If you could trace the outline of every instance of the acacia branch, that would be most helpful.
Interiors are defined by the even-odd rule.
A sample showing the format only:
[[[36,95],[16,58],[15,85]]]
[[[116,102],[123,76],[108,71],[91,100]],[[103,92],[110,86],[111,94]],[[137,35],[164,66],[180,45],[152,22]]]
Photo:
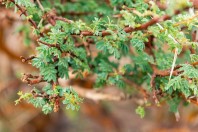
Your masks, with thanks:
[[[163,15],[165,16],[157,17],[152,19],[148,22],[143,24],[140,26],[135,28],[131,27],[125,27],[123,30],[127,33],[128,33],[139,30],[146,30],[148,27],[153,25],[160,21],[164,21],[169,19],[172,17],[168,15]],[[51,12],[46,14],[46,18],[48,19],[48,22],[54,26],[56,24],[56,20],[60,20],[68,23],[72,23],[74,21],[70,20],[69,20],[65,18],[56,16],[55,14]],[[94,33],[90,31],[82,31],[78,34],[75,35],[88,36],[94,36]],[[14,0],[9,0],[14,3],[21,12],[26,16],[28,16],[26,11],[25,11],[17,4],[16,4]],[[102,37],[106,36],[111,35],[111,33],[105,30],[101,32],[102,36],[101,34]],[[31,18],[27,20],[37,29],[37,26],[35,22],[34,22]],[[180,12],[178,9],[174,14],[176,15],[180,13]],[[115,33],[119,31],[114,31]]]
[[[73,11],[69,12],[64,12],[60,14],[64,16],[65,15],[77,16],[86,15],[92,14],[89,12],[76,12]]]
[[[37,84],[41,82],[45,82],[45,81],[42,76],[34,76],[31,74],[26,74],[24,73],[21,80],[29,85],[32,85]]]
[[[16,3],[15,0],[10,0],[12,3],[16,5],[16,6],[21,12],[23,14],[27,17],[28,17],[28,15],[26,11],[27,10],[25,10]],[[34,21],[30,18],[28,18],[28,20],[32,25],[36,30],[37,28],[37,26],[35,21]]]
[[[35,58],[36,58],[36,57],[32,55],[33,56],[29,56],[31,57],[26,58],[22,56],[20,57],[22,61],[22,62],[26,62],[30,61]]]
[[[14,1],[16,0],[10,0],[12,3],[16,5],[16,6],[21,12],[23,14],[27,17],[28,17],[27,11],[20,6]],[[35,21],[33,19],[29,18],[27,19],[32,26],[36,29],[38,29],[38,28]],[[40,32],[40,34],[39,32],[40,36],[44,37],[42,36],[44,36],[43,33]]]
[[[59,45],[55,44],[50,44],[46,42],[39,40],[36,41],[38,42],[45,45],[49,47],[54,47],[60,50],[61,50]]]
[[[171,69],[164,70],[160,70],[156,68],[156,66],[151,64],[151,66],[153,70],[153,72],[150,83],[153,93],[153,97],[155,101],[155,102],[159,102],[157,98],[157,95],[160,93],[156,91],[155,82],[156,77],[160,76],[161,77],[165,77],[170,75]],[[183,66],[179,65],[178,65],[174,67],[172,75],[175,76],[177,76],[181,74],[182,73],[184,72],[182,71],[177,70]],[[197,66],[198,64],[198,62],[195,62],[190,64],[193,66]]]
[[[68,23],[73,23],[73,21],[65,18],[63,17],[58,16],[54,16],[54,20],[58,20]]]
[[[153,25],[159,22],[159,21],[163,21],[167,20],[171,18],[171,16],[167,15],[163,15],[165,16],[157,17],[152,19],[148,22],[143,24],[140,26],[135,28],[131,27],[125,27],[123,30],[127,33],[128,33],[139,30],[146,30],[148,27]],[[79,35],[86,36],[94,36],[94,33],[90,31],[81,31]],[[102,31],[101,35],[102,37],[106,36],[111,35],[111,33],[107,31]],[[181,12],[177,10],[174,14],[176,15],[180,13]],[[118,31],[114,31],[115,33]]]

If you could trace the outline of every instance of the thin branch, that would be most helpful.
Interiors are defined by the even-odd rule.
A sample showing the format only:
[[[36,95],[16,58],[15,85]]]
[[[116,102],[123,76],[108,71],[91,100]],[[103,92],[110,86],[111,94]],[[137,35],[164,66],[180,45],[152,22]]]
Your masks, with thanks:
[[[155,82],[156,74],[153,74],[151,78],[150,84],[152,89],[153,94],[153,98],[156,104],[159,104],[159,99],[158,101],[157,94],[155,84]]]
[[[21,12],[23,14],[27,17],[28,17],[27,11],[25,10],[16,3],[15,0],[10,0],[12,3],[16,5],[16,6]],[[32,26],[36,29],[38,29],[38,28],[35,21],[33,19],[29,18],[28,19],[28,20]],[[42,36],[44,36],[43,33],[40,32],[40,34],[39,32],[40,36],[44,37]]]
[[[44,82],[44,80],[42,76],[34,76],[31,74],[26,74],[24,73],[21,80],[29,85],[37,84],[41,82]]]
[[[14,0],[10,0],[12,3],[16,5],[16,6],[21,12],[23,14],[27,17],[28,15],[26,11],[27,10],[25,10],[17,4]],[[37,26],[35,22],[30,18],[28,18],[28,20],[32,25],[36,30],[37,28]]]
[[[32,55],[33,56],[29,56],[31,57],[26,58],[22,56],[20,57],[22,61],[22,62],[26,62],[30,61],[35,58],[36,58],[36,57]]]
[[[39,40],[36,41],[40,43],[41,43],[49,47],[54,47],[60,50],[61,50],[59,45],[55,44],[50,44],[46,42]]]
[[[194,66],[197,66],[198,64],[198,62],[195,62],[190,65]]]
[[[59,16],[54,16],[54,20],[58,20],[68,23],[73,23],[73,21]]]
[[[69,15],[73,16],[77,16],[88,15],[92,13],[90,12],[76,12],[72,11],[70,12],[65,12],[61,13],[62,16]]]
[[[152,19],[148,22],[143,24],[140,26],[135,28],[131,27],[125,27],[123,30],[127,33],[128,33],[139,30],[146,30],[148,27],[153,25],[157,23],[158,22],[167,20],[171,18],[171,16],[167,15],[163,15],[165,16],[157,17]],[[90,31],[81,31],[79,35],[84,36],[94,36],[94,33]],[[106,36],[111,35],[111,33],[107,31],[102,31],[102,37]],[[176,15],[180,13],[181,12],[177,10],[174,14]],[[114,31],[115,33],[118,31]]]
[[[150,85],[152,89],[153,93],[153,97],[156,103],[157,101],[158,103],[157,95],[158,93],[156,91],[155,82],[155,78],[159,76],[161,77],[165,77],[170,75],[171,71],[171,69],[163,70],[156,69],[158,68],[156,66],[151,64],[151,66],[153,70],[153,74],[151,78]],[[184,71],[179,71],[177,70],[183,66],[180,65],[178,65],[174,67],[173,70],[172,74],[173,76],[177,76],[183,72]],[[195,62],[190,64],[193,66],[194,66],[198,65],[198,62]]]

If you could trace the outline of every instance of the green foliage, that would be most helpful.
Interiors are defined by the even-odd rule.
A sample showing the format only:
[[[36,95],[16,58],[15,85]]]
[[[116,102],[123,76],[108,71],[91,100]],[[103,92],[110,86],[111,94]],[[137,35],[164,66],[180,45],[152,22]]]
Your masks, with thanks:
[[[22,5],[26,7],[31,7],[35,6],[31,1],[25,0],[15,0],[15,1],[18,5]]]
[[[45,104],[42,108],[43,113],[46,114],[50,113],[52,111],[52,107],[48,104]]]
[[[86,79],[86,74],[92,75],[96,76],[95,87],[102,87],[109,85],[118,87],[124,91],[128,88],[136,87],[141,88],[151,95],[156,90],[161,91],[163,95],[156,95],[160,102],[162,98],[169,104],[172,112],[176,112],[179,104],[181,100],[188,101],[189,97],[198,97],[198,72],[197,65],[198,57],[197,53],[198,49],[198,44],[194,39],[192,33],[197,32],[197,14],[191,13],[182,9],[191,5],[189,1],[185,0],[177,0],[175,1],[167,0],[167,10],[161,9],[154,1],[136,0],[110,0],[110,2],[103,0],[90,0],[86,1],[82,0],[70,1],[65,2],[60,0],[48,1],[41,1],[44,10],[40,7],[38,3],[27,0],[15,0],[15,2],[9,0],[5,0],[6,7],[14,7],[20,11],[22,10],[15,5],[17,4],[27,11],[23,15],[33,28],[25,24],[16,31],[24,33],[24,43],[28,45],[34,42],[30,31],[38,41],[35,56],[31,61],[32,66],[37,68],[42,79],[40,82],[46,82],[47,85],[33,93],[25,93],[19,92],[20,97],[16,102],[17,105],[23,99],[31,103],[36,107],[41,107],[43,112],[46,114],[52,111],[56,111],[60,104],[60,98],[63,98],[62,103],[66,105],[66,109],[79,110],[79,104],[83,101],[73,89],[67,88],[63,88],[58,85],[58,78],[70,79],[72,73],[78,78]],[[136,113],[142,118],[145,114],[144,107],[140,106],[136,109]],[[26,79],[27,82],[39,77],[33,76],[31,78]],[[180,10],[179,14],[174,15],[175,9]],[[173,68],[173,73],[169,80],[172,66]],[[175,65],[173,65],[174,58],[176,58]],[[131,91],[126,94],[133,94]],[[180,5],[176,8],[176,4]],[[185,99],[180,98],[184,96]]]
[[[144,118],[145,114],[145,110],[144,107],[140,106],[138,106],[135,111],[137,115],[138,114],[141,118]]]
[[[45,92],[46,94],[44,97],[38,89],[34,89],[33,94],[34,92],[33,96],[32,93],[24,93],[21,91],[18,92],[18,94],[20,97],[15,102],[15,104],[17,104],[23,100],[25,100],[29,103],[33,104],[36,108],[42,108],[42,111],[46,114],[50,113],[53,109],[53,108],[57,107],[56,100],[57,97],[60,97],[64,99],[62,102],[66,105],[66,109],[77,110],[79,110],[80,106],[79,106],[83,101],[83,99],[79,97],[77,93],[70,87],[71,88],[63,88],[57,85],[55,89],[51,89],[51,85],[48,85],[44,87],[42,92]],[[47,98],[48,95],[51,99],[51,100]]]
[[[54,66],[52,65],[46,65],[46,66],[40,69],[40,72],[43,77],[44,75],[44,79],[49,82],[52,81],[54,81],[55,82],[57,78],[56,79],[56,74],[57,72]]]
[[[63,100],[63,104],[64,104],[68,105],[66,107],[66,109],[79,110],[80,106],[79,107],[79,103],[82,103],[83,100],[82,99],[78,97],[78,95],[74,90],[70,88],[71,89],[68,89],[66,93],[64,95],[65,99]]]
[[[134,39],[136,38],[132,39],[130,40],[132,41],[130,41],[133,47],[134,46],[137,50],[138,51],[143,51],[145,47],[144,42],[142,40],[138,39]]]

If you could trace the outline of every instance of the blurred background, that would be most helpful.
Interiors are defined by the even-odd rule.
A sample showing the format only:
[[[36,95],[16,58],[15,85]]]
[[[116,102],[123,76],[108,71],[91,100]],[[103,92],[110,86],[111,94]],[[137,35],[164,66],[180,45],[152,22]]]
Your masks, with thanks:
[[[17,15],[10,9],[6,9],[2,6],[0,6],[0,132],[159,132],[198,132],[198,107],[193,104],[187,107],[181,105],[179,109],[181,116],[180,122],[176,122],[174,114],[168,111],[168,106],[152,106],[146,109],[146,116],[142,119],[134,113],[137,106],[138,99],[133,98],[125,101],[101,101],[99,102],[91,100],[85,98],[80,110],[81,111],[73,111],[67,110],[63,107],[59,112],[46,115],[44,115],[40,109],[36,109],[31,105],[25,102],[23,102],[15,106],[14,101],[18,98],[17,94],[18,90],[29,91],[33,88],[21,82],[21,73],[38,72],[31,65],[21,62],[20,56],[29,56],[34,54],[35,44],[25,45],[30,37],[31,31],[28,31],[21,33],[19,28],[23,25],[23,21],[20,18],[19,14]],[[93,83],[91,79],[85,80],[73,80],[69,82],[65,82],[65,85],[70,84],[79,86],[84,89],[89,89],[93,87]],[[23,40],[25,35],[26,40]]]

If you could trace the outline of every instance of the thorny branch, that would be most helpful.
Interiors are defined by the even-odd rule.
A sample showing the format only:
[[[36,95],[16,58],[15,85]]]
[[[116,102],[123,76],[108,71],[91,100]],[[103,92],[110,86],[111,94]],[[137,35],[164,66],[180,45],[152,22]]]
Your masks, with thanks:
[[[159,70],[155,65],[151,65],[153,72],[151,79],[150,84],[153,89],[153,97],[156,103],[158,103],[157,95],[159,92],[160,91],[156,91],[155,81],[156,77],[162,77],[169,76],[170,74],[170,69],[164,70]],[[139,30],[146,30],[148,27],[153,25],[161,21],[164,21],[169,19],[173,16],[165,15],[160,17],[155,17],[148,22],[141,25],[141,26],[133,28],[134,27],[125,27],[123,30],[127,33],[128,33]],[[45,19],[53,26],[55,25],[57,20],[58,20],[71,24],[74,22],[72,21],[62,17],[57,16],[52,12],[47,12],[44,16]],[[42,76],[34,76],[30,74],[24,74],[22,78],[22,80],[30,85],[36,84],[44,81]],[[90,31],[82,31],[78,34],[74,34],[76,35],[85,36],[94,36],[94,33]],[[89,43],[85,42],[81,43],[83,44],[76,44],[76,47],[84,45],[85,48],[89,57],[90,54]],[[9,0],[16,5],[16,6],[21,12],[23,14],[27,17],[28,15],[25,9],[24,9],[20,6],[17,4],[16,4],[14,0]],[[55,47],[61,50],[59,45],[57,44],[49,44],[40,40],[38,40],[38,42],[48,46],[49,47]],[[172,75],[175,76],[177,76],[183,72],[178,70],[181,66],[179,65],[175,67]],[[36,29],[38,29],[38,28],[35,21],[34,21],[30,18],[28,18],[29,23]],[[22,61],[23,62],[27,62],[36,57],[34,56],[32,56],[28,58],[21,57]],[[110,35],[111,35],[111,33],[105,30],[101,32],[103,38],[104,37]],[[143,88],[138,89],[144,94],[145,99],[149,96]],[[152,48],[153,48],[151,44],[152,43],[147,43],[150,49],[149,53],[153,55],[151,47]],[[37,0],[37,2],[42,11],[44,11],[44,9],[39,0]],[[99,96],[95,96],[98,97],[108,99],[111,97],[101,95]],[[194,66],[198,65],[198,62],[195,62],[190,65]],[[34,96],[38,96],[47,97],[44,95],[36,95],[33,91],[34,95]],[[175,11],[174,15],[175,14],[176,15],[180,13],[180,11]],[[185,23],[183,22],[179,23],[178,22],[175,26],[179,25]],[[83,93],[82,96],[87,96],[87,94]],[[131,83],[129,80],[125,80],[126,82]],[[43,36],[42,32],[41,34],[40,32],[40,36]],[[153,38],[152,38],[148,40],[151,41],[152,41]],[[53,82],[53,84],[56,84],[56,82]],[[138,86],[136,85],[132,84],[136,87]],[[115,33],[119,31],[114,31]],[[92,95],[93,97],[93,92]]]
[[[156,68],[156,66],[151,64],[152,70],[153,68],[153,73],[151,79],[150,84],[153,91],[153,97],[156,103],[160,103],[159,102],[157,98],[157,94],[161,93],[158,91],[156,91],[155,80],[156,77],[165,77],[170,75],[171,69],[164,70],[160,70]],[[184,71],[180,71],[177,69],[181,68],[181,65],[178,65],[174,67],[174,70],[172,74],[173,76],[177,76],[183,72]],[[190,64],[193,66],[194,66],[198,65],[198,62],[195,62]]]
[[[26,74],[24,73],[21,79],[21,80],[29,85],[32,85],[37,84],[41,82],[45,82],[45,81],[42,76],[34,76],[31,74]]]
[[[35,58],[36,58],[36,57],[32,55],[33,56],[29,56],[31,57],[26,58],[22,56],[20,57],[22,62],[28,62]]]
[[[17,4],[16,4],[15,0],[9,0],[16,5],[16,6],[21,12],[23,14],[27,17],[28,15],[25,9],[24,9],[20,6]],[[32,25],[36,30],[37,28],[37,26],[35,22],[30,18],[28,18],[28,20]]]

